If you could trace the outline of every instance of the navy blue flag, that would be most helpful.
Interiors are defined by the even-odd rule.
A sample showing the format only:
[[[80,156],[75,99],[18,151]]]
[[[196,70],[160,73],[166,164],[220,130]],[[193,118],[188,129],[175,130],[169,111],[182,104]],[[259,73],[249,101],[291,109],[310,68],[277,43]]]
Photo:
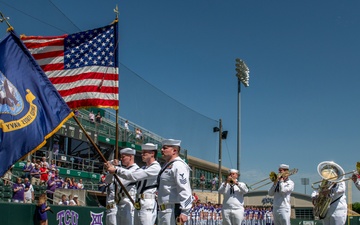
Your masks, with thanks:
[[[21,41],[14,32],[10,32],[5,38],[0,41],[0,178],[16,162],[27,154],[34,152],[46,144],[46,140],[59,130],[64,123],[74,115],[57,91]]]

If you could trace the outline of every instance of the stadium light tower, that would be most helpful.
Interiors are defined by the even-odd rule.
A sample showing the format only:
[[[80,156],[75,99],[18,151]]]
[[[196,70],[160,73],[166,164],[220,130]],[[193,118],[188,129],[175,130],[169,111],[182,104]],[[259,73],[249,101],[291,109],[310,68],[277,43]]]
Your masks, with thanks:
[[[236,76],[238,79],[238,101],[237,122],[237,169],[240,173],[240,165],[241,139],[241,83],[246,87],[250,86],[249,85],[249,69],[243,60],[242,60],[238,58],[235,59],[236,63],[235,65],[236,67]]]

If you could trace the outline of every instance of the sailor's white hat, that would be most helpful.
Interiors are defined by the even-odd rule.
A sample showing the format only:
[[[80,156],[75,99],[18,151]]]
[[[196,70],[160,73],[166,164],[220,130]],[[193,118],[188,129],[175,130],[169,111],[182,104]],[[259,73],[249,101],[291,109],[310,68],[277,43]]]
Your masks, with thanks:
[[[279,167],[281,169],[289,169],[289,165],[285,164],[280,164]]]
[[[131,148],[125,148],[121,150],[120,149],[120,154],[124,154],[135,155],[136,154],[136,150],[135,150]]]
[[[157,150],[158,149],[158,145],[157,144],[149,143],[145,143],[147,144],[142,144],[142,150]]]
[[[180,146],[181,142],[181,140],[170,139],[166,139],[162,141],[162,145],[165,146],[163,145],[174,146]]]
[[[239,171],[235,169],[231,169],[230,168],[229,173],[235,173],[239,174]]]

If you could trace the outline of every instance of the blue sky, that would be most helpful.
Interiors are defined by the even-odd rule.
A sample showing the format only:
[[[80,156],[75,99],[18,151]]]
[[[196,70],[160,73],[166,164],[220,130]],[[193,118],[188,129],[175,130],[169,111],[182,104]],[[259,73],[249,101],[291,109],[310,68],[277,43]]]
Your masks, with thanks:
[[[229,131],[228,138],[223,143],[223,166],[236,167],[237,83],[235,72],[235,58],[242,58],[250,69],[250,87],[241,89],[241,165],[242,181],[252,183],[265,177],[281,163],[286,163],[300,171],[292,177],[296,184],[296,191],[303,193],[305,188],[300,183],[300,178],[310,178],[310,183],[320,179],[315,167],[322,161],[333,160],[343,167],[345,171],[354,170],[359,157],[360,137],[359,75],[360,43],[360,2],[353,0],[343,2],[330,0],[312,1],[234,1],[196,0],[170,1],[162,0],[148,1],[144,0],[124,1],[67,0],[53,1],[0,0],[0,11],[10,18],[10,22],[19,34],[40,35],[56,35],[90,29],[108,24],[114,18],[113,9],[118,3],[120,14],[119,32],[120,36],[120,64],[132,70],[120,75],[120,114],[138,124],[156,132],[165,137],[180,137],[195,126],[193,122],[173,127],[174,133],[166,130],[167,123],[145,116],[153,108],[140,100],[136,94],[144,90],[134,89],[125,82],[128,74],[135,74],[181,104],[203,116],[206,126],[200,133],[205,133],[210,129],[210,137],[207,142],[198,143],[196,139],[185,143],[190,150],[189,154],[215,162],[217,158],[216,134],[211,133],[212,127],[221,117],[224,129]],[[169,117],[179,121],[183,114],[169,106],[162,109],[161,117]],[[152,99],[151,105],[157,108],[165,105],[155,97],[143,95]],[[360,192],[353,187],[353,201],[360,201]],[[135,113],[129,105],[137,105],[139,112]],[[199,145],[208,146],[209,151],[199,150]],[[0,26],[3,37],[6,27],[3,22]],[[312,190],[308,185],[307,194]]]

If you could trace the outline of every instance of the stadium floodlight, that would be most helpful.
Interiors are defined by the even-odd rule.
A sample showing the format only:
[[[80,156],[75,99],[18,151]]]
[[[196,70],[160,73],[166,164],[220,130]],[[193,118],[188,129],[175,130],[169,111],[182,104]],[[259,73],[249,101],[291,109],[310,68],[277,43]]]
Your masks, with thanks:
[[[249,85],[249,73],[250,73],[249,69],[243,60],[236,58],[236,65],[235,63],[237,73],[236,75],[237,77],[245,87],[248,87]]]

